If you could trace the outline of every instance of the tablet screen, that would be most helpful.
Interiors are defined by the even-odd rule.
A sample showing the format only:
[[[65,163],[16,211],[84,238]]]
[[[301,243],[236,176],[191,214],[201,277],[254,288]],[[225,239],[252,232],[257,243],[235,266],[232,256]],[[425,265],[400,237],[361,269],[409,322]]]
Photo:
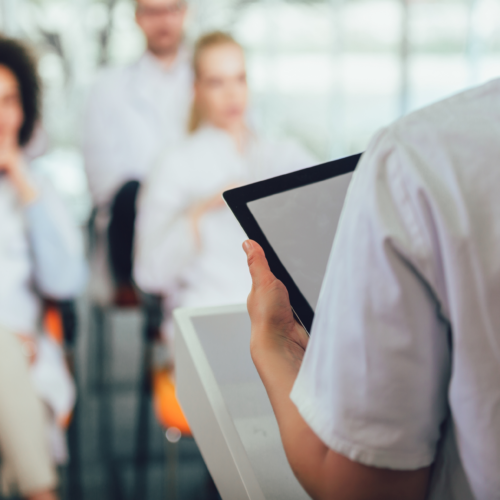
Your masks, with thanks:
[[[352,177],[352,172],[261,198],[247,203],[248,208],[275,252],[311,307],[315,311],[340,215],[349,183]]]
[[[339,219],[352,175],[361,157],[361,153],[232,189],[223,193],[224,199],[240,223],[249,238],[260,244],[266,255],[271,271],[287,288],[291,304],[296,317],[308,332],[310,332]]]

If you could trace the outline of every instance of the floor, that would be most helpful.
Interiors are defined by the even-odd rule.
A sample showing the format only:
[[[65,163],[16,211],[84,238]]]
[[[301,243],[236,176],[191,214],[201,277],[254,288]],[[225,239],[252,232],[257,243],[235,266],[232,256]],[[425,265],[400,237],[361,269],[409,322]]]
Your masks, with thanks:
[[[149,434],[147,455],[142,462],[142,469],[138,467],[134,455],[136,439],[136,424],[139,399],[142,319],[138,310],[115,310],[107,314],[109,328],[105,337],[107,356],[104,364],[106,368],[104,387],[99,388],[96,384],[97,363],[97,341],[88,306],[83,302],[80,307],[80,333],[77,346],[77,366],[79,377],[79,393],[76,424],[78,453],[74,453],[72,465],[63,469],[62,497],[69,500],[157,500],[161,499],[198,500],[220,499],[194,440],[184,437],[175,445],[166,440],[164,430],[156,423],[150,403],[148,406]],[[136,474],[139,469],[143,472],[143,476]],[[143,477],[143,484],[135,480]]]

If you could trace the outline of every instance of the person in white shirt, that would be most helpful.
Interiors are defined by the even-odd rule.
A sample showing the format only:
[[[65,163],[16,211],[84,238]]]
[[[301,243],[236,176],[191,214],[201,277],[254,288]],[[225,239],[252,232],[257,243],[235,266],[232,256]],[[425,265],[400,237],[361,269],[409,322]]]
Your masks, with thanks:
[[[97,281],[92,288],[94,296],[104,303],[109,302],[116,286],[116,301],[125,305],[136,300],[130,286],[132,263],[132,248],[135,212],[135,199],[141,183],[159,154],[165,147],[176,145],[185,135],[192,93],[192,75],[189,53],[183,43],[183,28],[187,7],[185,0],[136,0],[136,21],[145,36],[147,49],[140,59],[131,66],[106,70],[91,92],[84,124],[84,139],[83,150],[87,175],[94,205],[97,209],[95,222],[98,241],[95,262],[96,270],[93,275],[106,275],[110,265],[113,279]]]
[[[313,498],[368,499],[496,500],[500,498],[500,264],[500,79],[412,113],[376,135],[359,164],[347,196],[325,276],[310,339],[292,317],[286,289],[271,273],[261,247],[249,240],[244,245],[254,282],[247,304],[252,322],[251,354],[270,397],[290,464],[304,487]]]
[[[166,153],[151,172],[139,197],[136,236],[134,271],[135,281],[146,292],[165,296],[169,308],[176,306],[206,306],[244,302],[250,284],[244,257],[237,248],[245,239],[243,231],[222,200],[221,193],[227,188],[252,182],[309,166],[315,162],[310,154],[291,141],[269,141],[252,131],[247,125],[246,118],[248,92],[243,49],[227,34],[216,32],[204,36],[197,42],[193,60],[195,76],[194,99],[190,124],[191,135],[177,148]]]
[[[25,48],[12,40],[0,38],[0,299],[0,451],[2,462],[2,473],[8,471],[22,494],[30,499],[53,499],[56,476],[47,440],[48,434],[41,399],[46,405],[54,421],[67,417],[74,403],[74,388],[60,349],[44,335],[38,335],[41,331],[42,299],[65,300],[74,298],[83,288],[86,273],[82,241],[65,208],[49,184],[32,173],[22,149],[30,140],[38,118],[39,96],[39,85],[34,62]]]

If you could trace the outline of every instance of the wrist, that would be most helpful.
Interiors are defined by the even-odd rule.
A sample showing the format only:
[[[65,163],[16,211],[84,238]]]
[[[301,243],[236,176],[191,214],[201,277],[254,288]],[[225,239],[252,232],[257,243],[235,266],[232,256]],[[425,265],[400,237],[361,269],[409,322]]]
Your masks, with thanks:
[[[261,375],[271,367],[279,365],[287,366],[295,375],[300,368],[304,352],[303,348],[296,343],[290,340],[288,336],[283,334],[272,327],[265,327],[257,329],[253,329],[250,345],[250,351],[252,359],[258,371]]]
[[[16,184],[18,191],[19,196],[23,205],[26,206],[30,205],[36,201],[38,197],[38,192],[33,183],[26,177],[20,179]]]
[[[17,190],[19,196],[23,205],[29,205],[37,199],[38,195],[38,191],[35,186],[34,182],[32,181],[24,163],[22,160],[18,160],[21,162],[15,170],[11,172],[11,179]]]

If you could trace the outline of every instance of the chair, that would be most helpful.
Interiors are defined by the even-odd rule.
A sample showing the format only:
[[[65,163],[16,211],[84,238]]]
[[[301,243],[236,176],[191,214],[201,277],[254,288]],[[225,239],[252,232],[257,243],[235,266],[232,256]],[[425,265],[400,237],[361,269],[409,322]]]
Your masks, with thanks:
[[[108,493],[107,498],[115,500],[121,500],[125,498],[112,447],[112,433],[113,429],[111,397],[110,390],[116,391],[117,387],[111,387],[111,381],[109,375],[108,368],[111,357],[111,338],[110,315],[117,310],[139,310],[141,306],[140,301],[125,306],[116,304],[113,298],[113,290],[108,290],[100,297],[91,297],[91,325],[89,330],[88,369],[90,391],[98,396],[98,425],[99,441],[103,460],[106,465],[106,477]],[[106,246],[106,232],[107,222],[106,217],[98,209],[94,208],[88,223],[89,252],[91,256],[91,262],[95,260],[101,262],[97,272],[109,275],[108,258]],[[106,283],[105,288],[109,288],[112,280],[108,275],[109,279],[100,280]],[[135,391],[135,387],[130,389]]]
[[[189,425],[177,399],[175,389],[175,384],[172,369],[160,369],[154,371],[152,375],[153,395],[153,401],[156,418],[160,424],[165,430],[165,434],[167,446],[167,484],[168,498],[173,500],[177,499],[177,479],[178,457],[178,444],[181,439],[188,438],[192,439],[192,434]]]
[[[50,299],[43,299],[43,315],[42,320],[44,331],[64,349],[71,372],[75,379],[75,383],[78,388],[78,382],[74,352],[78,326],[76,304],[74,300],[57,301]],[[64,426],[67,431],[68,437],[68,444],[70,455],[70,459],[68,469],[68,484],[67,497],[73,500],[82,500],[82,495],[79,454],[78,421],[77,405],[76,403],[72,413],[67,416]]]
[[[165,367],[155,368],[152,363],[152,353],[154,342],[160,339],[160,330],[163,319],[163,301],[161,296],[156,295],[142,294],[141,299],[144,315],[144,335],[141,391],[137,417],[135,459],[135,467],[136,473],[133,499],[140,500],[147,498],[147,464],[149,453],[149,409],[152,401],[156,418],[162,427],[166,430],[168,477],[167,485],[169,498],[173,499],[177,498],[177,483],[178,443],[181,437],[192,438],[189,425],[176,398],[173,370]]]
[[[69,367],[73,375],[78,394],[79,383],[75,351],[75,347],[77,336],[78,322],[76,304],[74,300],[58,301],[46,299],[44,303],[43,325],[46,332],[64,349]],[[73,413],[67,416],[66,426],[68,437],[68,444],[70,455],[70,459],[68,467],[68,482],[67,497],[73,500],[79,500],[83,499],[80,469],[78,402],[78,398],[73,411]]]

